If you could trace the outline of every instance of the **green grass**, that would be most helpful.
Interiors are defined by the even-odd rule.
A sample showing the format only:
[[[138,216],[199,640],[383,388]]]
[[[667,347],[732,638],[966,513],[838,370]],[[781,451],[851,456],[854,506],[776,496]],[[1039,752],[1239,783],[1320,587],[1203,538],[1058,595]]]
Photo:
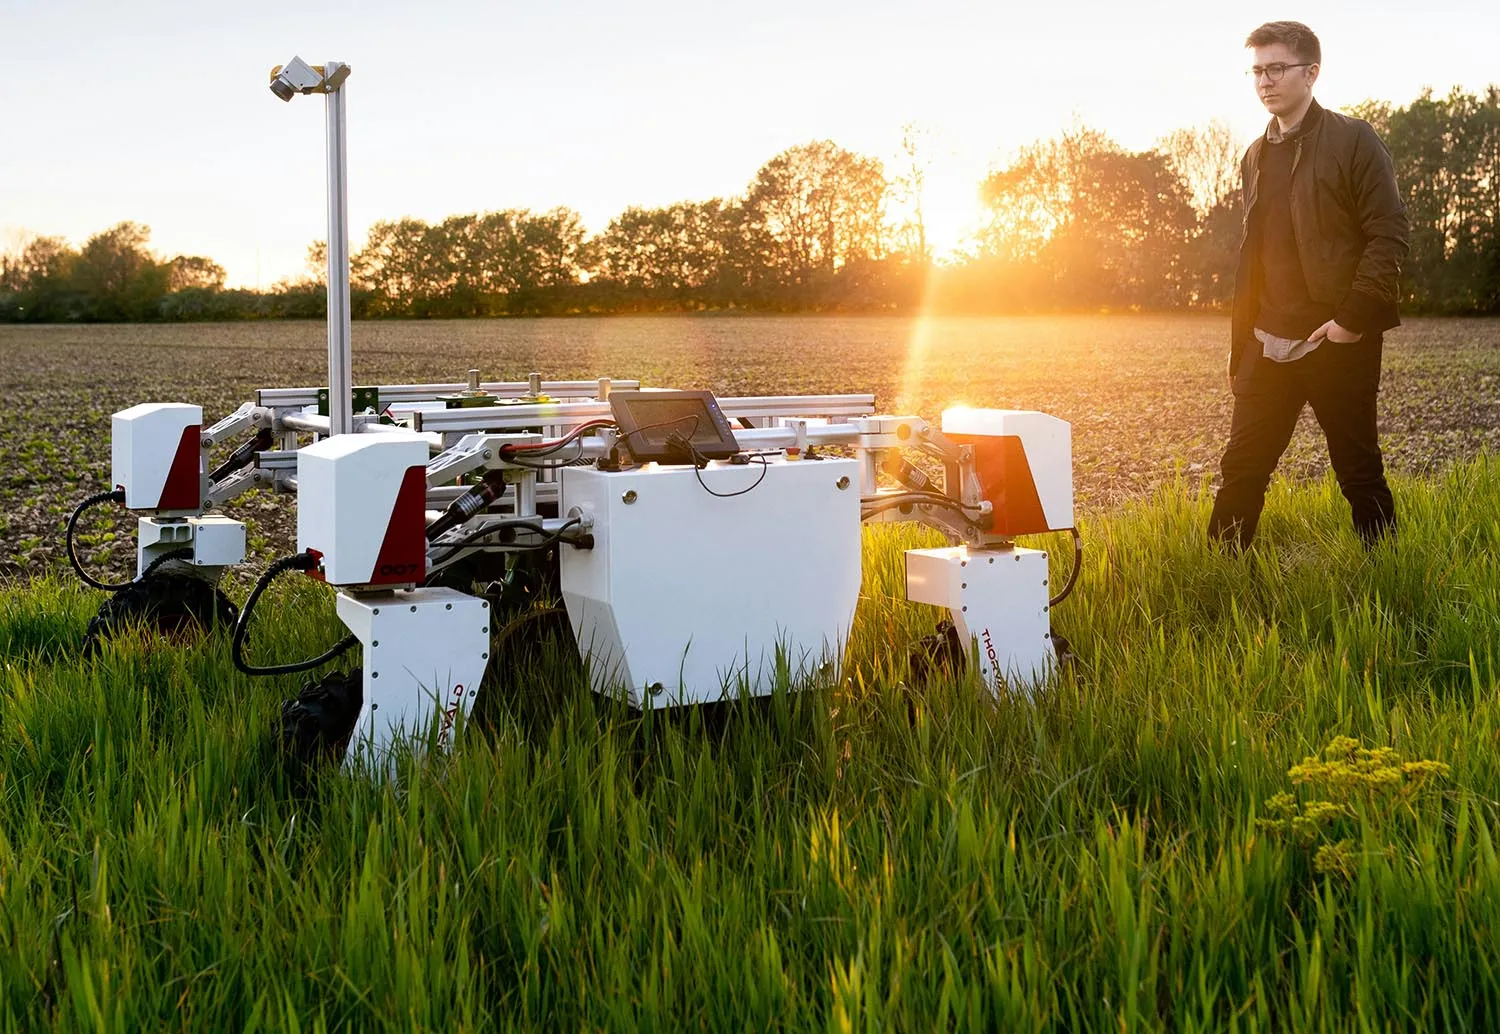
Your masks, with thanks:
[[[900,602],[901,549],[931,538],[899,527],[868,531],[866,588],[842,685],[785,696],[707,726],[696,714],[635,716],[589,697],[564,664],[514,680],[484,731],[472,723],[456,756],[383,785],[332,775],[299,797],[267,750],[267,729],[298,680],[249,680],[232,671],[223,635],[189,647],[124,641],[87,663],[72,650],[99,597],[49,579],[0,594],[0,1019],[5,1030],[637,1029],[1332,1030],[1495,1029],[1500,1023],[1500,814],[1500,462],[1477,460],[1427,482],[1398,481],[1401,539],[1365,556],[1332,482],[1274,490],[1257,548],[1238,559],[1206,547],[1207,491],[1184,483],[1084,527],[1088,550],[1076,593],[1054,615],[1082,662],[1035,701],[991,701],[968,679],[915,689],[904,686],[907,645],[930,628],[936,612]],[[1310,848],[1257,827],[1268,797],[1294,788],[1286,771],[1339,734],[1452,766],[1449,777],[1392,819],[1351,819],[1356,865],[1347,878],[1316,872]],[[287,658],[330,641],[335,623],[324,595],[321,626],[294,628],[264,613]]]

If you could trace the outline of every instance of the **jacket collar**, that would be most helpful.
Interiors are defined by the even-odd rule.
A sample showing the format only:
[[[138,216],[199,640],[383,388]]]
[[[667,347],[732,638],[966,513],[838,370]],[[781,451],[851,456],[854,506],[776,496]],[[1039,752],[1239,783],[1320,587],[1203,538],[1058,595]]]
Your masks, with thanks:
[[[1311,131],[1316,125],[1324,110],[1314,98],[1300,123],[1284,134],[1280,131],[1278,119],[1273,116],[1268,125],[1265,135],[1266,142],[1275,144],[1293,140]]]

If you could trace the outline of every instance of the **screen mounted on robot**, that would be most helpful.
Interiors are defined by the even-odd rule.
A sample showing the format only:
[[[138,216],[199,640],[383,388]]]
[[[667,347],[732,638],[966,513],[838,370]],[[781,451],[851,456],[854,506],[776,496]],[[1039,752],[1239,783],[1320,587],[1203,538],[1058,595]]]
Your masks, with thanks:
[[[703,391],[614,391],[609,397],[612,413],[622,439],[636,461],[669,464],[695,464],[703,460],[728,458],[738,453],[740,448],[712,392]]]

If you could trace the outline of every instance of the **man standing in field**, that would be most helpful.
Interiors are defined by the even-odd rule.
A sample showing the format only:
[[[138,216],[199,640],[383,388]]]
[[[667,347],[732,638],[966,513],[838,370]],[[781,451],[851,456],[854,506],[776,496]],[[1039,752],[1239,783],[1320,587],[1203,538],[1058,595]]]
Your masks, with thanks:
[[[1237,550],[1247,548],[1254,536],[1269,479],[1290,440],[1304,404],[1310,403],[1327,440],[1331,464],[1352,511],[1355,530],[1368,546],[1395,527],[1395,513],[1377,438],[1376,409],[1384,331],[1397,326],[1397,279],[1407,248],[1408,222],[1388,151],[1368,122],[1323,109],[1311,95],[1320,70],[1321,48],[1315,33],[1299,22],[1279,21],[1261,25],[1245,41],[1255,54],[1250,72],[1260,99],[1273,118],[1242,159],[1244,226],[1234,296],[1229,378],[1235,401],[1229,442],[1221,464],[1222,481],[1210,520],[1210,535]]]

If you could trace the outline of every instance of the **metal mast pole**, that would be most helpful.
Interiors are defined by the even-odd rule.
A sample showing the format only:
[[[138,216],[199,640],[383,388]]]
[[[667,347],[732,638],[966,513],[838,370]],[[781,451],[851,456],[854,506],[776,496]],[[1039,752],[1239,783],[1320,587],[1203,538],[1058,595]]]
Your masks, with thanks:
[[[335,61],[324,65],[324,79],[339,83],[326,93],[328,205],[327,276],[327,307],[330,433],[334,435],[353,432],[349,246],[348,242],[346,120],[343,84],[335,75],[342,66]]]

